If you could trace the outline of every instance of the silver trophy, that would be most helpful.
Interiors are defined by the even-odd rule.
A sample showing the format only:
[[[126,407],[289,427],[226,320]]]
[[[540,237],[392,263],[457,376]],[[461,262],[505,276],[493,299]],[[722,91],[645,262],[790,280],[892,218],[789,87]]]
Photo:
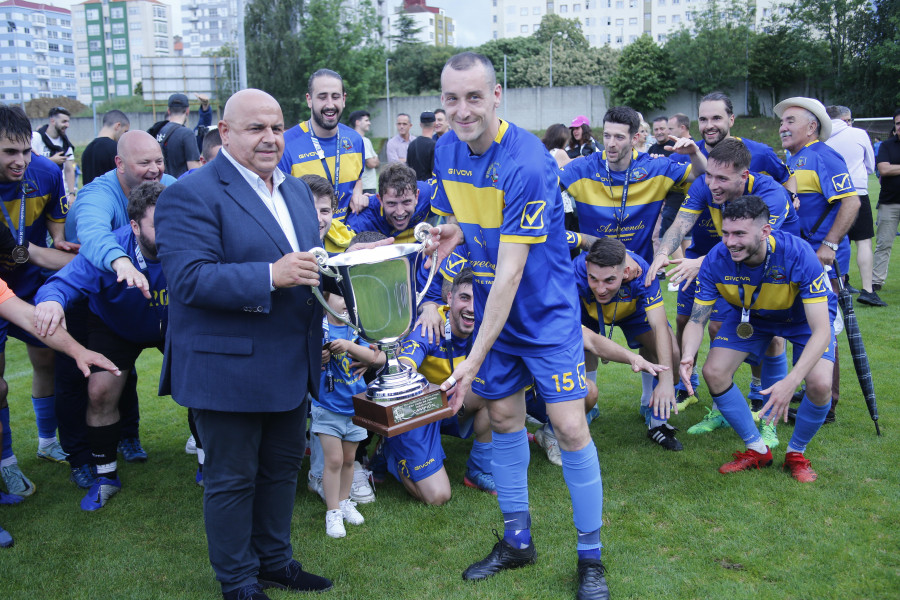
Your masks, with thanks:
[[[398,360],[400,342],[411,330],[417,318],[417,309],[438,268],[437,251],[432,255],[432,266],[424,289],[416,291],[418,265],[426,257],[421,253],[429,238],[427,222],[415,227],[415,236],[419,243],[384,246],[329,257],[324,249],[314,248],[310,251],[315,257],[321,273],[334,279],[346,304],[348,318],[334,311],[327,303],[316,286],[312,288],[313,294],[330,314],[353,329],[362,340],[375,345],[386,354],[386,363],[364,393],[354,396],[355,424],[389,437],[449,416],[453,412],[447,404],[446,393]]]

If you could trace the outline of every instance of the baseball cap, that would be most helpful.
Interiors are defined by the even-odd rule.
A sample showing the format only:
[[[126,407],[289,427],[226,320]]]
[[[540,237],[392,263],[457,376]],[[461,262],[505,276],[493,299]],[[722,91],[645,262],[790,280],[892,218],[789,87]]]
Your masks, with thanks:
[[[175,93],[170,96],[168,100],[168,108],[189,108],[189,100],[187,96],[183,94],[179,93]]]
[[[435,123],[435,114],[429,111],[425,111],[420,114],[420,123],[425,124]]]
[[[578,127],[585,125],[590,125],[589,119],[586,116],[580,115],[574,118],[570,125],[571,128]]]

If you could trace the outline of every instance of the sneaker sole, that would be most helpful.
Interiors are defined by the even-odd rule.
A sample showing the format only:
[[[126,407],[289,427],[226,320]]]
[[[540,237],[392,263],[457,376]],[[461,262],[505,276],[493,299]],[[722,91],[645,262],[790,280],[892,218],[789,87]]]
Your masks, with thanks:
[[[44,454],[40,452],[37,452],[36,455],[37,458],[45,461],[58,464],[67,463],[67,458],[58,459],[49,454]]]
[[[374,494],[369,496],[359,497],[355,497],[351,492],[350,499],[358,504],[365,504],[373,503],[377,500]]]
[[[463,482],[465,486],[496,496],[497,496],[496,490],[490,490],[479,487],[476,483],[472,481],[466,476],[464,476]]]

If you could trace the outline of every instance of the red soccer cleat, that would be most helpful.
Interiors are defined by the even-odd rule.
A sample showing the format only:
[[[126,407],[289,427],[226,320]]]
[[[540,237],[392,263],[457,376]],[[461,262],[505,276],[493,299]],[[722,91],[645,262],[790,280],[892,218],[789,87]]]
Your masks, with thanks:
[[[807,483],[817,480],[817,473],[811,469],[809,460],[801,452],[788,452],[785,456],[785,460],[782,469],[789,469],[793,477],[800,482]]]
[[[724,464],[719,468],[719,472],[723,474],[731,473],[750,469],[755,467],[757,469],[770,466],[773,462],[771,450],[768,447],[766,453],[762,454],[750,449],[743,452],[737,452],[733,454],[735,460]]]

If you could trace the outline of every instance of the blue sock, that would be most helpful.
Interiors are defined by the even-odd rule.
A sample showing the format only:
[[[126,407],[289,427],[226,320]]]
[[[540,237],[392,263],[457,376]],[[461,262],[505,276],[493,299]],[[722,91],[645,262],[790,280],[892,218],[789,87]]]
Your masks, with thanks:
[[[745,398],[738,387],[732,384],[723,394],[712,397],[718,409],[732,427],[746,444],[758,442],[762,439]]]
[[[32,397],[33,408],[35,415],[38,433],[38,437],[44,439],[55,438],[57,427],[57,420],[55,412],[55,395],[41,398]]]
[[[475,440],[467,462],[467,470],[476,473],[478,472],[491,473],[492,447],[492,443],[479,442]]]
[[[509,433],[492,433],[492,454],[491,467],[495,482],[499,506],[506,522],[504,539],[517,548],[527,547],[531,543],[527,477],[527,473],[530,456],[530,450],[528,446],[527,430],[524,428],[520,431]]]
[[[804,452],[809,442],[821,427],[831,406],[830,402],[822,406],[814,405],[805,394],[798,409],[795,421],[794,431],[789,443],[788,451]]]
[[[765,390],[782,380],[788,375],[788,368],[786,351],[777,356],[764,356],[761,365],[761,389]],[[763,395],[763,404],[769,401],[769,394]],[[769,415],[760,415],[764,417]]]
[[[10,413],[8,405],[6,408],[0,409],[0,423],[3,429],[2,453],[0,453],[0,460],[10,458],[14,456],[12,449],[12,437],[10,425]]]
[[[590,441],[585,447],[577,451],[561,450],[563,475],[571,496],[573,511],[573,519],[578,535],[577,550],[580,558],[600,558],[600,529],[602,525],[602,502],[603,496],[602,481],[598,456],[594,442]]]

